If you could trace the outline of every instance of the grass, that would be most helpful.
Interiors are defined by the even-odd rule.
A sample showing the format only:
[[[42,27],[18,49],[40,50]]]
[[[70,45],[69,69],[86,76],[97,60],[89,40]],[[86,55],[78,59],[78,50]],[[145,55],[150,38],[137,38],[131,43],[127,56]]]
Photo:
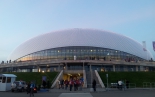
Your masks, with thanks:
[[[9,74],[15,74],[17,76],[16,80],[22,80],[27,82],[32,81],[36,81],[36,84],[41,85],[42,83],[42,76],[46,76],[47,77],[47,81],[48,79],[50,83],[51,83],[58,73],[59,72],[44,72],[46,73],[38,72],[12,72]]]
[[[108,74],[108,82],[111,83],[117,83],[118,80],[125,80],[125,79],[129,81],[131,83],[135,83],[136,85],[136,87],[143,87],[143,82],[154,82],[155,84],[155,72],[99,72],[99,74],[103,82],[103,83],[107,83],[106,74]],[[40,85],[42,84],[42,76],[46,76],[50,83],[51,83],[58,73],[59,72],[47,72],[43,73],[39,72],[13,72],[10,74],[15,74],[17,76],[16,80],[22,80],[27,82],[30,81],[36,81],[37,84]]]
[[[122,80],[124,81],[125,79],[129,81],[131,83],[135,83],[136,85],[136,87],[143,87],[143,82],[152,82],[150,83],[154,82],[155,84],[155,72],[99,72],[99,74],[103,82],[103,83],[107,83],[106,73],[107,75],[108,73],[108,82],[111,83],[117,83],[118,80]]]

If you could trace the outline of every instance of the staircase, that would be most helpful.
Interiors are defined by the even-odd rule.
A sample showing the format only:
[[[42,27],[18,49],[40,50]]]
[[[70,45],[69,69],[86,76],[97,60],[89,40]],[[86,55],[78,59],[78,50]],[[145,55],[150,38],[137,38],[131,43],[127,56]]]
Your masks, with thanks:
[[[52,87],[52,89],[57,87],[58,89],[58,80],[62,80],[61,79],[63,75],[63,70],[61,70],[56,76],[53,80],[52,83],[51,89]]]
[[[86,71],[86,76],[87,84],[87,88],[91,88],[92,87],[92,83],[91,78],[92,80],[91,76],[91,72],[90,71]]]
[[[97,77],[96,76],[95,71],[90,72],[92,71],[87,71],[86,74],[87,84],[87,88],[92,88],[92,83],[94,78],[96,81],[96,88],[101,88],[101,86],[99,82]],[[91,77],[92,74],[92,79]]]

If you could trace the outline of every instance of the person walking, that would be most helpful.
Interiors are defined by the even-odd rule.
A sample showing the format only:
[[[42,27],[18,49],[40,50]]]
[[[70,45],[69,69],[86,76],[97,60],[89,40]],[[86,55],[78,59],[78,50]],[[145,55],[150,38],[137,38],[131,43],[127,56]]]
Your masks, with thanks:
[[[74,83],[74,91],[76,91],[77,87],[76,89],[77,85],[75,78],[73,81]]]
[[[26,88],[27,91],[27,95],[30,91],[30,82],[28,82],[27,85],[27,90]]]
[[[92,84],[93,86],[94,92],[96,92],[96,80],[94,79]]]
[[[61,88],[64,89],[64,80],[62,78],[61,83]]]
[[[42,84],[44,89],[46,88],[46,81],[44,79]]]
[[[122,80],[119,80],[118,83],[120,91],[121,89],[122,91]]]
[[[72,78],[69,83],[70,87],[70,91],[72,91],[73,83],[74,85]]]
[[[65,87],[66,91],[68,87],[68,82],[69,84],[68,80],[65,80]]]
[[[81,79],[80,81],[79,79],[79,90],[82,91],[82,84],[83,84]]]
[[[130,81],[126,80],[126,87],[128,90],[129,86],[129,82]]]
[[[31,97],[32,94],[34,97],[33,89],[34,91],[34,86],[33,82],[31,82],[30,89],[30,97]]]
[[[60,90],[61,85],[60,80],[58,80],[58,87]]]

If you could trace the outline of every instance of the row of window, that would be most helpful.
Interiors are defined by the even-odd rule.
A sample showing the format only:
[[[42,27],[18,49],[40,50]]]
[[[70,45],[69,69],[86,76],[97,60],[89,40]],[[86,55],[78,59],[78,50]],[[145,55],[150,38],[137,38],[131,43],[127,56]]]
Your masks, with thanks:
[[[60,70],[58,69],[63,70],[64,68],[64,70],[68,69],[66,70],[83,70],[83,66],[81,65],[77,66],[79,65],[67,65],[67,67],[65,66],[51,66],[47,68],[48,67],[40,67],[40,71],[39,72],[43,72],[42,71],[46,72],[50,72]],[[149,67],[145,66],[141,68],[141,70],[140,69],[140,66],[120,65],[116,65],[115,67],[115,71],[140,71],[142,70],[143,71],[155,71],[155,68],[153,67]],[[35,69],[31,68],[31,69],[27,67],[24,68],[20,67],[13,67],[13,69],[12,70],[8,68],[0,68],[0,72],[10,72],[8,71],[13,72],[37,72],[39,71],[38,70],[36,67]],[[93,70],[102,71],[113,71],[113,65],[91,65],[91,69]],[[11,82],[11,78],[9,77],[8,76],[6,80],[6,77],[0,77],[0,82],[5,83],[9,83]],[[85,64],[84,69],[87,71],[91,70],[90,69],[89,64],[88,66],[86,65]]]
[[[75,46],[77,47],[73,46],[75,47],[63,47],[51,49],[41,51],[30,54],[16,60],[19,61],[26,61],[30,60],[47,59],[60,59],[73,60],[75,55],[77,57],[75,58],[82,60],[95,58],[96,59],[101,59],[105,58],[109,60],[110,59],[114,59],[121,60],[126,58],[130,58],[140,60],[144,60],[140,58],[135,56],[121,51],[104,48],[94,47],[87,47],[81,46],[83,47]]]
[[[10,83],[11,81],[11,77],[6,77],[8,78],[4,77],[0,77],[0,83]]]

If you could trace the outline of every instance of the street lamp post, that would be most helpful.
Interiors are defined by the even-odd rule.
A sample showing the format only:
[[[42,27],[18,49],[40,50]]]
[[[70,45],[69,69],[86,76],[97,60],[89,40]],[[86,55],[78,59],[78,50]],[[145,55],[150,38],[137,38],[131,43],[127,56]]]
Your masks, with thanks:
[[[106,74],[107,82],[107,91],[108,89],[108,74]]]

